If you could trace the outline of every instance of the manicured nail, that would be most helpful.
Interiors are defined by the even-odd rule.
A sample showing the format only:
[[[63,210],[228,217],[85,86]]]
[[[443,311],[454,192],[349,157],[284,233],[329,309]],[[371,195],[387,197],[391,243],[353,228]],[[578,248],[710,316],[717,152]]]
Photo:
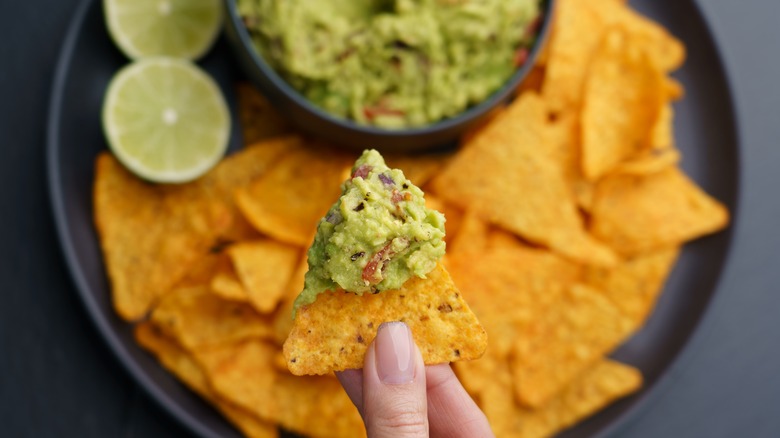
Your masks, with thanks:
[[[410,330],[404,322],[389,322],[380,324],[374,343],[377,373],[381,381],[386,384],[404,384],[412,382],[415,376],[415,362],[414,346]]]

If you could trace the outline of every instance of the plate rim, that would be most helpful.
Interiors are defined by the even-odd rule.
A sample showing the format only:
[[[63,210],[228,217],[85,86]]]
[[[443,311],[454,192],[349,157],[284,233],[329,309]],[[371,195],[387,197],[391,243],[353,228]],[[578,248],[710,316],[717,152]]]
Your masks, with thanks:
[[[146,393],[153,402],[185,429],[202,437],[218,437],[218,435],[185,410],[147,375],[133,359],[124,343],[113,330],[95,301],[87,291],[91,289],[78,262],[73,240],[68,232],[69,219],[65,213],[64,197],[58,185],[62,174],[58,165],[61,151],[58,134],[63,102],[63,92],[69,76],[68,72],[78,37],[90,7],[99,0],[81,0],[71,16],[54,68],[47,111],[45,156],[49,205],[52,211],[59,247],[72,282],[82,303],[101,338],[121,366]],[[696,317],[693,326],[653,384],[634,395],[635,399],[625,411],[593,434],[594,438],[612,436],[624,429],[630,421],[634,420],[669,389],[672,374],[683,367],[688,359],[691,344],[703,336],[702,325],[709,319],[714,302],[720,298],[724,273],[733,263],[735,237],[734,233],[741,218],[741,213],[744,164],[740,146],[743,142],[741,117],[736,106],[732,74],[724,61],[719,42],[699,0],[690,0],[697,16],[704,26],[706,39],[713,43],[716,63],[724,78],[725,103],[735,142],[735,179],[733,206],[730,212],[730,222],[727,228],[720,232],[729,232],[721,268],[715,279],[712,291]]]

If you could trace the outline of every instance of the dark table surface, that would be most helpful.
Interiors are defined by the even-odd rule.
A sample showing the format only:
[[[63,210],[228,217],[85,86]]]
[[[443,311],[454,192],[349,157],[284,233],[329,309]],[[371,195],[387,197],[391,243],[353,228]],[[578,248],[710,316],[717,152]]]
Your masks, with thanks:
[[[41,0],[32,2],[0,1],[0,224],[0,436],[23,437],[75,436],[84,437],[128,437],[187,436],[187,431],[153,403],[129,377],[105,345],[88,318],[70,280],[58,246],[47,196],[44,160],[46,115],[54,67],[66,28],[79,0]],[[776,26],[780,10],[779,0],[698,0],[718,42],[732,83],[739,122],[742,179],[735,243],[716,296],[696,335],[649,401],[616,434],[635,437],[780,437],[780,220],[780,27]]]

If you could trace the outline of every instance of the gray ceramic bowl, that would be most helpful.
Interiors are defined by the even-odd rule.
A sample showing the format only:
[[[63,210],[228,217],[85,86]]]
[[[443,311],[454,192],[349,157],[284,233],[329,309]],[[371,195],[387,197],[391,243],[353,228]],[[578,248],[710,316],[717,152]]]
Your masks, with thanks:
[[[375,148],[384,151],[402,151],[423,150],[445,145],[454,141],[461,134],[484,118],[493,108],[509,99],[513,90],[526,78],[548,36],[550,30],[555,0],[548,0],[543,3],[542,20],[538,30],[539,34],[535,44],[531,49],[527,60],[510,78],[505,85],[482,102],[467,109],[458,115],[426,126],[405,129],[391,130],[358,124],[350,120],[336,117],[314,105],[291,86],[268,64],[253,46],[252,39],[237,10],[236,0],[224,0],[227,37],[238,62],[246,75],[273,104],[283,114],[302,130],[340,145],[358,149]]]

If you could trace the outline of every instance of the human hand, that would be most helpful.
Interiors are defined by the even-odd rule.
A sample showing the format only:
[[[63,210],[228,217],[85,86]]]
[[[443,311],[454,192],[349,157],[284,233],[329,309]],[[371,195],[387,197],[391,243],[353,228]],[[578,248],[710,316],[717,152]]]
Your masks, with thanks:
[[[348,370],[336,373],[342,385],[362,416],[369,438],[397,437],[402,438],[442,437],[454,438],[494,437],[486,418],[462,386],[448,364],[444,364],[425,367],[420,351],[414,342],[408,326],[401,321],[381,324],[375,339],[366,351],[363,370]]]

